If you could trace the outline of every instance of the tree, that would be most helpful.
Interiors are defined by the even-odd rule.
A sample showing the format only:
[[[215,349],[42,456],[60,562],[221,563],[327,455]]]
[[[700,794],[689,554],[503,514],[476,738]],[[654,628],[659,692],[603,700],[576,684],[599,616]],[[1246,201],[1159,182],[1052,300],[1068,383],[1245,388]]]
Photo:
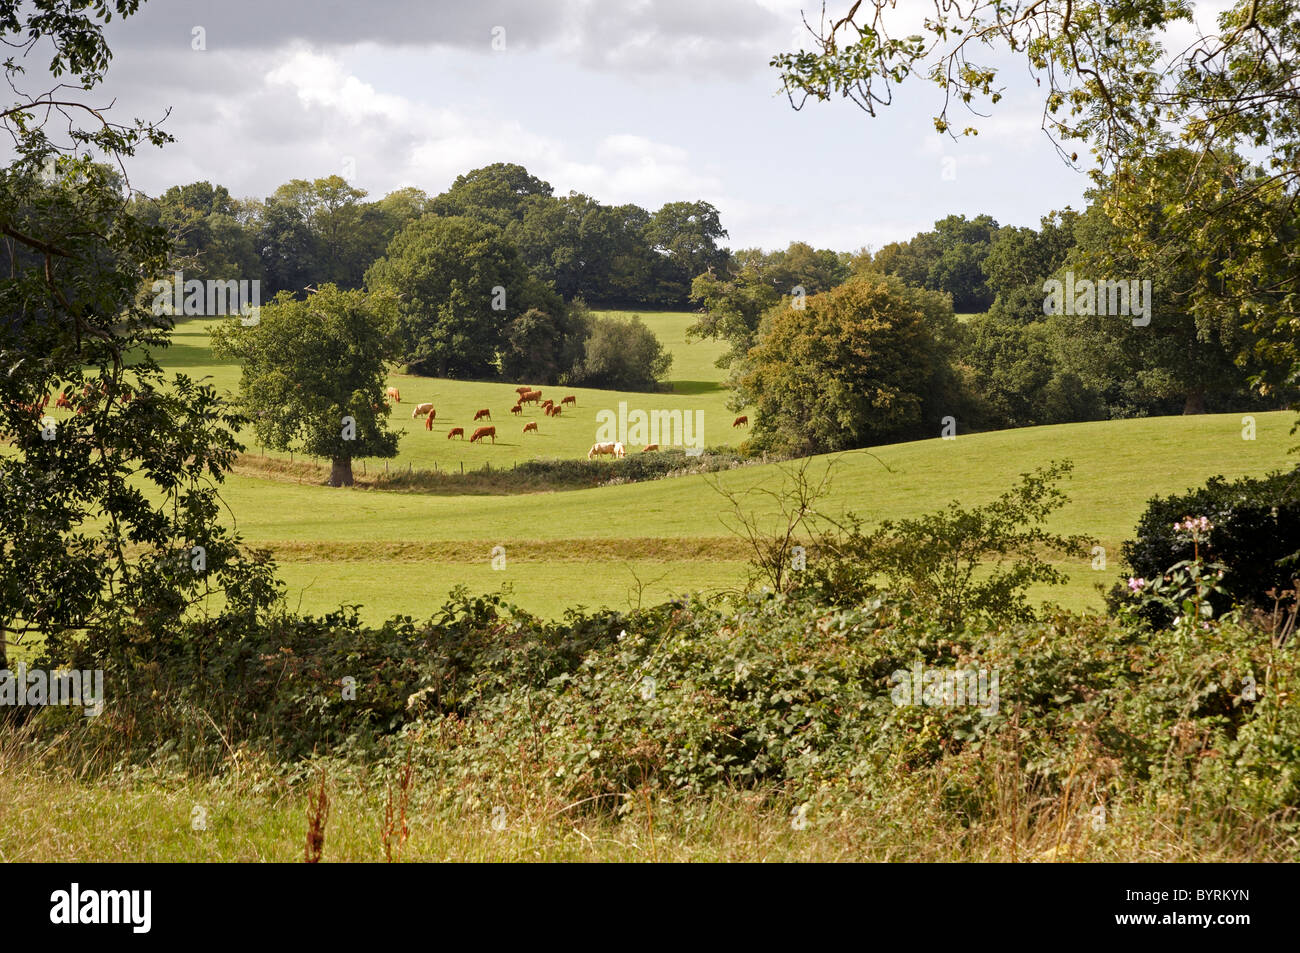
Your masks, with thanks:
[[[1000,302],[1007,307],[1010,298],[1026,288],[1031,288],[1036,307],[1028,317],[1041,318],[1042,283],[1062,265],[1074,245],[1074,228],[1080,214],[1068,208],[1042,217],[1039,229],[1008,226],[1000,230],[991,245],[982,265],[989,291],[995,296],[994,307]]]
[[[803,242],[795,241],[783,251],[765,253],[760,249],[744,249],[732,255],[729,268],[719,274],[711,271],[696,276],[691,287],[691,300],[703,304],[704,312],[688,332],[689,336],[725,340],[731,347],[716,361],[719,367],[739,367],[748,351],[756,342],[763,316],[785,297],[805,296],[830,290],[848,278],[849,268],[836,252],[826,249],[818,250]]]
[[[1245,397],[1248,376],[1233,360],[1248,344],[1234,313],[1225,307],[1216,312],[1192,306],[1193,291],[1207,275],[1219,271],[1219,264],[1189,254],[1184,237],[1165,233],[1160,208],[1179,191],[1175,185],[1165,195],[1156,189],[1146,219],[1146,240],[1136,246],[1127,240],[1128,230],[1113,223],[1106,210],[1107,191],[1089,192],[1093,204],[1074,228],[1077,243],[1063,269],[1083,278],[1146,281],[1150,289],[1149,313],[1137,319],[1105,313],[1061,313],[1050,319],[1057,332],[1059,361],[1098,391],[1132,391],[1149,413],[1181,409],[1184,414],[1205,413],[1207,395],[1231,401]],[[1175,403],[1170,409],[1159,405],[1164,400]]]
[[[979,429],[996,429],[1104,419],[1108,412],[1099,394],[1085,385],[1075,372],[1062,368],[1057,356],[1056,341],[1042,315],[1042,290],[1037,291],[1038,321],[1028,322],[1002,316],[995,311],[974,317],[964,327],[958,356],[975,403],[973,424]]]
[[[882,247],[869,261],[863,261],[859,267],[897,276],[913,286],[946,292],[953,296],[954,308],[960,312],[978,312],[987,309],[993,298],[985,282],[983,264],[998,229],[997,223],[987,214],[969,220],[963,215],[951,215],[936,222],[933,231],[919,233],[907,242],[895,242]]]
[[[710,270],[721,271],[726,266],[727,252],[717,246],[716,240],[727,237],[727,231],[721,227],[719,212],[715,207],[704,201],[690,202],[680,201],[666,204],[654,213],[646,230],[646,239],[659,255],[657,273],[657,296],[661,302],[679,304],[687,302],[692,278]]]
[[[567,300],[578,296],[594,300],[606,299],[614,249],[605,227],[607,220],[604,207],[591,197],[575,192],[561,198],[535,195],[529,197],[521,220],[506,233],[519,250],[523,260],[535,277],[551,284]]]
[[[1005,47],[1024,59],[1044,92],[1043,127],[1068,162],[1078,162],[1078,145],[1089,145],[1098,161],[1092,174],[1099,186],[1111,179],[1117,186],[1107,210],[1134,247],[1149,240],[1152,189],[1180,193],[1160,210],[1161,232],[1180,237],[1189,261],[1218,261],[1215,273],[1202,272],[1185,305],[1196,321],[1216,321],[1227,311],[1259,337],[1251,353],[1267,365],[1254,378],[1267,387],[1300,380],[1300,244],[1293,239],[1300,235],[1300,76],[1294,66],[1300,51],[1300,0],[1239,0],[1218,16],[1218,31],[1205,31],[1170,58],[1160,42],[1169,30],[1192,20],[1192,4],[1152,0],[1080,4],[1073,0],[1044,0],[1023,4],[979,0],[965,5],[936,0],[919,33],[912,22],[902,25],[893,0],[856,0],[844,16],[810,28],[817,48],[773,57],[794,108],[842,94],[871,114],[893,100],[893,87],[918,75],[927,76],[944,90],[944,104],[934,123],[940,134],[955,129],[948,109],[956,101],[972,108],[999,103],[998,69],[971,61],[974,49]],[[1241,162],[1230,172],[1224,156],[1262,148],[1269,152],[1260,167]],[[1170,147],[1176,144],[1194,157],[1186,163]],[[1206,163],[1229,174],[1205,176]],[[913,34],[899,38],[899,27]]]
[[[650,328],[643,323],[638,315],[633,315],[629,320],[607,317],[590,318],[590,329],[585,348],[585,357],[580,369],[575,374],[575,382],[585,386],[619,390],[650,389],[667,374],[673,360]]]
[[[171,267],[184,273],[187,279],[227,281],[232,280],[262,280],[263,272],[254,229],[248,225],[255,212],[248,204],[232,198],[226,188],[203,181],[181,186],[171,186],[157,200],[137,199],[133,211],[144,222],[162,227],[166,231],[171,250],[170,261]]]
[[[279,451],[291,450],[332,460],[330,486],[353,486],[352,459],[359,457],[393,457],[397,454],[398,434],[386,429],[389,407],[385,395],[386,364],[396,313],[396,300],[387,294],[340,290],[327,284],[303,301],[283,292],[261,310],[260,321],[250,327],[235,319],[218,327],[212,334],[213,352],[219,357],[241,361],[240,401],[262,445]]]
[[[468,217],[505,229],[510,223],[522,221],[531,197],[549,198],[554,190],[550,184],[532,175],[522,166],[509,163],[495,163],[456,177],[450,189],[432,200],[430,210],[437,215],[448,217]]]
[[[268,296],[284,292],[302,295],[313,282],[319,280],[319,251],[316,238],[300,207],[296,204],[271,197],[263,206],[256,241],[268,287],[266,291]]]
[[[507,242],[499,228],[469,218],[429,215],[410,224],[394,239],[385,256],[373,263],[365,278],[371,290],[388,290],[399,298],[399,319],[396,331],[398,357],[416,373],[446,377],[495,377],[498,348],[502,347],[511,315],[526,311],[526,271],[514,247]]]
[[[584,304],[579,300],[566,305],[552,289],[531,277],[527,282],[521,307],[523,312],[509,321],[499,357],[502,378],[512,381],[526,381],[538,384],[559,384],[580,369],[584,354],[584,343],[590,332],[590,316]]]
[[[774,314],[770,327],[749,355],[747,373],[741,378],[737,400],[757,408],[753,442],[756,448],[799,454],[842,450],[937,432],[941,416],[954,412],[955,384],[947,359],[956,327],[947,295],[910,287],[894,276],[863,274],[830,291],[807,299],[803,308],[788,307]]]
[[[0,1],[0,37],[18,53],[3,64],[12,89],[30,51],[53,49],[47,72],[70,80],[47,94],[22,95],[0,112],[12,140],[14,159],[0,174],[0,250],[7,260],[0,286],[0,441],[7,445],[0,469],[0,669],[12,638],[32,633],[42,639],[44,657],[58,661],[88,655],[100,661],[113,652],[146,653],[154,640],[166,638],[190,609],[213,592],[225,594],[223,617],[256,613],[276,596],[269,558],[244,555],[238,538],[218,524],[218,485],[241,448],[230,433],[242,421],[213,391],[180,374],[167,382],[149,350],[166,343],[171,319],[142,307],[137,296],[141,282],[165,273],[169,253],[165,232],[135,216],[122,175],[91,159],[106,156],[118,166],[142,144],[163,145],[169,138],[155,123],[112,123],[103,108],[88,106],[82,95],[100,84],[111,55],[101,29],[110,16],[129,17],[139,4],[128,0],[87,5],[38,0],[21,4]],[[50,394],[68,393],[73,414],[43,406]]]

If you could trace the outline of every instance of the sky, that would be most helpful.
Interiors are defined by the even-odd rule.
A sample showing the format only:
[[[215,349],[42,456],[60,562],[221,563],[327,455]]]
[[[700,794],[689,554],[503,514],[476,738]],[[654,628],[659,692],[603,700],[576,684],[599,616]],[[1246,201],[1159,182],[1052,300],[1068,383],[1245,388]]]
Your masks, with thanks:
[[[968,117],[981,134],[956,141],[933,130],[943,93],[928,81],[909,82],[895,90],[895,103],[872,117],[845,100],[792,109],[769,59],[808,44],[801,9],[816,23],[821,0],[330,0],[147,0],[136,16],[110,24],[107,35],[115,56],[105,84],[91,96],[118,118],[160,119],[177,141],[158,151],[147,147],[127,163],[131,186],[153,196],[172,185],[207,179],[238,196],[264,197],[289,179],[340,174],[374,198],[408,185],[439,194],[460,174],[493,162],[517,162],[564,194],[577,190],[608,204],[635,203],[652,210],[669,201],[703,199],[718,207],[730,248],[782,248],[795,240],[846,251],[908,238],[949,214],[991,214],[1000,224],[1033,225],[1054,208],[1082,207],[1087,174],[1064,163],[1041,127],[1042,95],[1022,63],[1002,59],[1005,96],[990,118]],[[898,0],[897,17],[915,23],[934,0]],[[1203,22],[1226,3],[1217,0],[1196,7]],[[848,0],[827,0],[827,12],[842,16]]]

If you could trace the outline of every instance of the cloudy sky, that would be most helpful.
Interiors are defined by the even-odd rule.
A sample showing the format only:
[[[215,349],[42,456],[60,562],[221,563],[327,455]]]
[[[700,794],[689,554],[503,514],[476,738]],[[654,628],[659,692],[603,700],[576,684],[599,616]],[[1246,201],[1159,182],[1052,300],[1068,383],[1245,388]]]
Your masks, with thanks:
[[[1087,177],[1063,164],[1041,128],[1041,93],[1017,64],[1006,71],[1007,96],[992,118],[979,121],[980,136],[955,142],[932,129],[941,94],[931,83],[910,83],[899,89],[896,104],[873,119],[846,101],[792,110],[768,61],[775,54],[807,44],[800,8],[816,21],[821,0],[295,0],[148,0],[139,14],[108,29],[115,56],[101,99],[116,98],[116,115],[156,118],[171,109],[165,127],[179,140],[161,151],[145,150],[128,167],[133,186],[153,195],[172,185],[206,178],[240,196],[265,196],[285,180],[340,173],[375,197],[410,184],[436,195],[461,172],[496,161],[518,162],[551,183],[559,194],[580,190],[612,205],[631,201],[653,210],[666,201],[704,199],[719,207],[730,247],[783,247],[793,239],[846,250],[909,237],[948,213],[991,214],[1001,223],[1036,224],[1042,213],[1071,204],[1079,208]],[[931,0],[899,0],[902,16],[920,16]],[[828,11],[842,16],[848,0],[828,0]]]

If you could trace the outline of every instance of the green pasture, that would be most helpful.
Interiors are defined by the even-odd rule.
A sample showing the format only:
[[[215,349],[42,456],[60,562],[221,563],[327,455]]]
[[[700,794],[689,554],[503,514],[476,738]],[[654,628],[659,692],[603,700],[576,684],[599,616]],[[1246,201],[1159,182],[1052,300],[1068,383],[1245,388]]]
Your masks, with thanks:
[[[548,418],[537,405],[527,406],[519,417],[510,414],[518,386],[535,383],[528,381],[498,383],[450,380],[392,373],[386,382],[400,390],[402,402],[392,408],[388,424],[401,435],[398,457],[388,460],[357,460],[355,466],[357,474],[401,470],[476,470],[486,466],[509,466],[518,461],[540,458],[583,458],[597,437],[597,413],[606,409],[617,415],[622,401],[632,410],[702,412],[702,438],[705,446],[737,445],[749,432],[731,426],[736,415],[726,409],[728,394],[713,363],[725,348],[715,341],[687,341],[685,331],[696,319],[690,313],[660,312],[641,315],[673,355],[671,391],[648,393],[540,386],[545,398],[577,397],[577,407],[564,407],[560,417]],[[179,372],[204,381],[223,393],[236,393],[241,372],[237,364],[214,359],[209,348],[209,334],[217,319],[190,318],[178,322],[171,347],[155,355],[169,372]],[[473,428],[491,423],[497,427],[496,444],[470,444]],[[432,430],[425,430],[425,420],[411,418],[413,407],[422,402],[434,403],[436,415]],[[251,453],[286,459],[290,455],[262,450],[250,429],[242,438]],[[482,408],[490,411],[491,419],[474,422],[474,414]],[[537,433],[522,433],[527,422],[538,422]],[[450,429],[464,428],[465,438],[449,438]],[[662,446],[671,442],[666,436],[658,441]]]
[[[715,475],[691,475],[636,484],[506,496],[456,496],[345,489],[232,475],[223,494],[248,541],[284,552],[286,580],[297,586],[304,608],[322,609],[345,599],[419,615],[433,609],[452,586],[461,582],[493,592],[508,581],[519,604],[542,614],[557,614],[572,604],[626,606],[627,564],[659,564],[668,576],[647,591],[654,596],[739,582],[744,554],[725,524],[730,508],[713,484],[736,490],[780,486],[782,466],[758,464]],[[1076,471],[1066,487],[1071,502],[1051,520],[1057,530],[1094,536],[1108,551],[1108,572],[1095,573],[1085,559],[1063,591],[1042,594],[1073,607],[1098,603],[1093,586],[1118,572],[1120,542],[1128,538],[1147,499],[1186,489],[1219,472],[1228,477],[1261,474],[1289,463],[1291,413],[1257,414],[1257,439],[1243,440],[1239,415],[1154,418],[1045,427],[929,440],[815,458],[813,473],[832,465],[831,491],[822,512],[855,511],[869,520],[919,514],[958,500],[969,505],[993,499],[1022,473],[1053,460],[1072,459]],[[490,570],[492,547],[506,547],[507,570]],[[773,502],[754,495],[753,509],[775,517]]]
[[[222,489],[230,522],[248,542],[275,551],[292,606],[320,612],[345,602],[361,604],[371,621],[395,614],[427,615],[443,603],[449,590],[462,583],[475,592],[506,591],[521,607],[552,617],[575,605],[625,607],[688,591],[732,588],[744,579],[748,552],[729,528],[731,507],[714,486],[737,491],[779,487],[789,465],[755,464],[712,475],[685,475],[651,482],[510,495],[426,493],[323,486],[324,476],[301,478],[242,465]],[[942,438],[932,439],[816,458],[810,463],[814,478],[832,466],[830,494],[819,509],[830,515],[852,510],[868,521],[919,514],[958,501],[970,505],[992,500],[1025,472],[1054,460],[1071,459],[1076,469],[1066,488],[1071,501],[1052,521],[1055,530],[1092,536],[1107,550],[1107,570],[1095,572],[1086,558],[1069,567],[1071,583],[1035,594],[1074,608],[1100,605],[1097,584],[1110,585],[1120,570],[1120,552],[1148,498],[1193,487],[1212,475],[1257,475],[1289,464],[1291,413],[1256,414],[1256,439],[1244,440],[1241,415],[1152,418],[1044,427]],[[594,438],[595,412],[624,400],[632,407],[705,410],[707,444],[736,443],[744,437],[730,426],[716,342],[687,341],[685,333],[695,316],[681,312],[642,315],[674,355],[671,393],[635,394],[577,389],[578,411],[552,421],[531,410],[527,419],[541,420],[542,435],[523,441],[520,421],[509,417],[512,385],[391,376],[404,399],[392,422],[407,433],[394,468],[474,469],[539,457],[583,456]],[[209,321],[189,320],[178,326],[174,346],[158,355],[167,370],[208,378],[220,391],[237,388],[238,367],[213,360],[208,347]],[[488,406],[503,435],[496,447],[446,440],[447,426],[472,426],[472,411]],[[430,434],[402,408],[429,399],[439,406],[435,430]],[[755,493],[747,505],[775,522],[774,502]],[[493,569],[493,547],[502,547],[506,560]],[[607,461],[612,478],[619,463]]]

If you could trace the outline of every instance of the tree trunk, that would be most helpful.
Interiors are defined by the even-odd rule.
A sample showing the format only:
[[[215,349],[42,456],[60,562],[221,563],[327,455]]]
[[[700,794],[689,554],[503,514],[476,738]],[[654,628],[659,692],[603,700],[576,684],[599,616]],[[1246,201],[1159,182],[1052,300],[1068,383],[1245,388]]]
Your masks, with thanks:
[[[334,457],[332,463],[330,485],[335,487],[348,486],[354,485],[351,457]]]
[[[1195,390],[1190,391],[1186,394],[1185,403],[1183,411],[1184,415],[1202,414],[1206,413],[1204,397],[1204,391]]]

